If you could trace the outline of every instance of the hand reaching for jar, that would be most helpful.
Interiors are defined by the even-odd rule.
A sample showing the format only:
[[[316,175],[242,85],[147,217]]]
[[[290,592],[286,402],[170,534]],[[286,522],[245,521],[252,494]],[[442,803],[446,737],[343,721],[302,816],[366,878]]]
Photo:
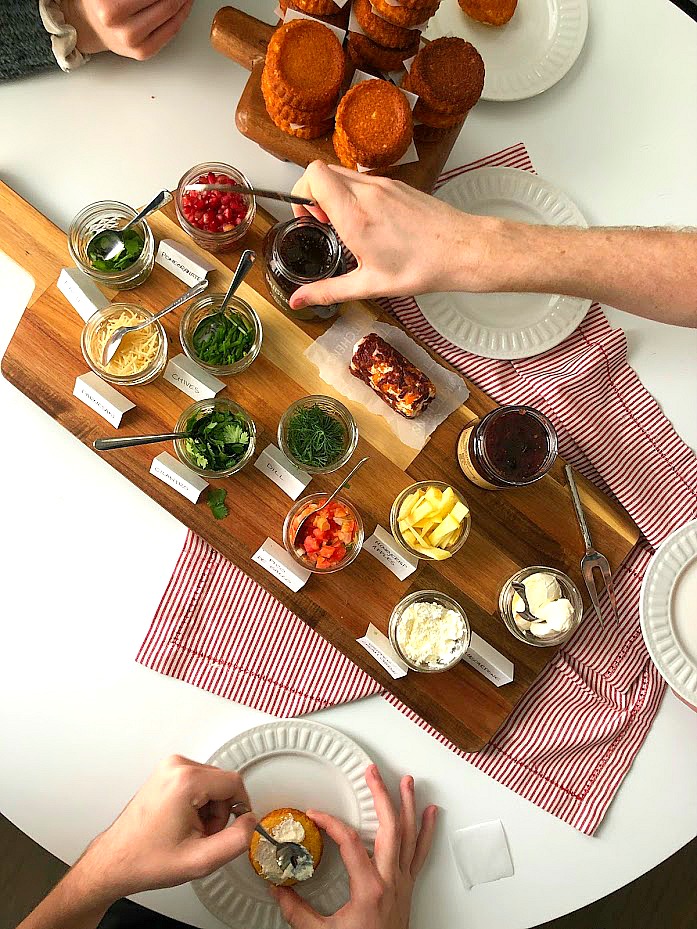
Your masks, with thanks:
[[[272,888],[272,892],[278,901],[284,918],[293,929],[408,929],[412,895],[416,879],[429,853],[435,829],[437,807],[430,805],[424,810],[421,827],[417,828],[413,777],[405,776],[400,783],[401,809],[397,813],[376,765],[371,765],[366,772],[366,780],[373,796],[379,823],[373,858],[369,856],[355,830],[329,814],[312,811],[307,813],[337,844],[349,876],[350,900],[332,916],[323,917],[291,889],[282,887]]]
[[[188,16],[194,0],[63,0],[62,9],[66,22],[75,27],[78,36],[77,47],[83,53],[91,54],[109,50],[121,56],[142,60],[152,57],[175,36]]]

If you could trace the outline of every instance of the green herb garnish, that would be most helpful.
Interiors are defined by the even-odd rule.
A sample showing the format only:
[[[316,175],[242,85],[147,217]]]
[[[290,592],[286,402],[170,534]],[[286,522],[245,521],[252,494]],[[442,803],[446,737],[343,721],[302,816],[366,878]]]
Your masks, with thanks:
[[[345,452],[347,441],[346,431],[342,423],[317,404],[300,410],[293,415],[288,424],[287,435],[288,448],[295,459],[303,464],[318,468],[326,468],[338,461]]]
[[[242,314],[230,311],[223,313],[217,313],[205,318],[197,325],[192,338],[193,348],[199,360],[208,365],[223,366],[234,364],[248,354],[254,343],[254,331]]]
[[[184,440],[184,447],[187,455],[193,464],[200,468],[215,471],[225,470],[239,463],[249,447],[250,437],[246,421],[241,415],[219,408],[200,416],[196,414],[188,421],[185,431],[192,435]]]
[[[112,273],[125,270],[133,264],[141,254],[144,246],[144,239],[135,229],[129,229],[120,234],[125,247],[116,257],[107,260],[103,258],[107,237],[111,238],[112,230],[107,230],[94,236],[87,245],[87,256],[93,268],[98,271]]]
[[[222,488],[213,488],[208,491],[207,502],[215,519],[218,520],[223,519],[228,516],[229,511],[224,501],[226,497],[227,491]]]

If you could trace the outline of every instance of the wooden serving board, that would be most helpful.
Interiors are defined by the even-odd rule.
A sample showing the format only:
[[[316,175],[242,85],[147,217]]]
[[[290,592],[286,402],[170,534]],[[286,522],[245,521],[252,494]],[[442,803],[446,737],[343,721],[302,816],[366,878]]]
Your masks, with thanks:
[[[241,133],[281,160],[294,162],[303,168],[316,158],[332,164],[340,164],[332,146],[331,135],[315,140],[302,140],[283,133],[268,116],[261,90],[261,80],[267,45],[276,28],[232,7],[223,7],[215,16],[211,31],[211,41],[215,49],[252,72],[238,103],[236,114],[236,124]],[[416,188],[430,193],[447,160],[462,127],[457,127],[438,141],[415,141],[419,157],[417,162],[396,167],[387,172],[392,176]]]
[[[500,586],[516,570],[536,563],[567,571],[583,591],[579,568],[582,547],[560,461],[548,477],[521,491],[488,493],[466,482],[456,463],[456,442],[462,426],[496,406],[493,401],[471,383],[469,400],[440,426],[420,454],[399,444],[383,420],[350,403],[361,429],[357,455],[369,454],[371,461],[352,482],[349,496],[363,516],[367,536],[378,523],[387,528],[391,502],[404,487],[416,480],[442,480],[459,486],[471,505],[473,528],[460,553],[443,563],[422,562],[414,575],[402,583],[365,550],[347,569],[327,576],[313,576],[301,592],[294,594],[250,559],[268,536],[282,543],[282,522],[292,502],[251,464],[234,477],[212,483],[227,488],[230,517],[217,522],[203,501],[195,506],[148,472],[154,455],[168,446],[145,446],[104,454],[105,460],[246,572],[458,746],[469,751],[483,747],[555,654],[556,648],[534,648],[512,638],[496,612]],[[61,267],[69,262],[64,236],[10,189],[0,184],[0,248],[33,273],[38,286],[1,363],[4,376],[89,447],[95,438],[116,432],[103,419],[72,396],[75,378],[87,370],[78,345],[83,322],[54,285]],[[369,621],[385,631],[392,608],[407,592],[437,588],[455,597],[466,610],[473,629],[515,662],[515,682],[498,688],[464,663],[441,675],[410,674],[394,682],[355,640],[365,634]],[[247,371],[228,380],[225,391],[253,414],[259,428],[258,451],[275,441],[278,420],[290,402],[310,392],[334,393],[319,378],[302,353],[327,326],[328,322],[296,323],[271,304],[258,261],[242,294],[259,311],[265,332],[261,355]],[[623,510],[584,480],[578,482],[594,541],[616,570],[640,533]],[[126,415],[120,434],[169,432],[190,399],[161,378],[149,385],[122,391],[138,406]],[[158,266],[144,286],[123,296],[150,309],[160,308],[184,291],[184,285]],[[170,212],[155,215],[152,224],[155,235],[190,242]],[[237,255],[229,252],[210,276],[212,291],[225,289]],[[258,249],[272,218],[260,211],[244,245]],[[178,326],[181,310],[163,319],[170,343],[170,356],[179,353]],[[315,477],[307,492],[333,490],[338,476]],[[363,304],[379,317],[381,311],[372,304]]]

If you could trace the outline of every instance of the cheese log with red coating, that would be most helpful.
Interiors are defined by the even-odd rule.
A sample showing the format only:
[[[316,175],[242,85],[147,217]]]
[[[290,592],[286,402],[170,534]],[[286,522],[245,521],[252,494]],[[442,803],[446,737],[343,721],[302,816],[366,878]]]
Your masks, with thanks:
[[[354,347],[352,359],[349,367],[352,374],[364,382],[398,413],[407,418],[415,418],[424,411],[436,395],[436,388],[429,378],[399,352],[377,334],[370,333],[358,341]]]

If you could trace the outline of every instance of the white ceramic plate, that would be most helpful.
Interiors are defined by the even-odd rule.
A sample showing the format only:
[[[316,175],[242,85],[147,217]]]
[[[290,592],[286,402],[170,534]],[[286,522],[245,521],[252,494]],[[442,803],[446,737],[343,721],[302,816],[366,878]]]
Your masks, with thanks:
[[[453,292],[421,295],[416,298],[422,313],[435,330],[458,347],[480,356],[501,359],[521,359],[539,354],[561,343],[583,320],[592,301],[568,296],[532,294],[483,294]],[[442,186],[435,196],[461,210],[478,215],[494,216],[536,224],[565,225],[586,227],[587,223],[576,205],[559,189],[529,172],[510,168],[482,168],[457,176]]]
[[[332,813],[356,828],[365,844],[371,847],[377,830],[377,819],[364,773],[371,760],[358,745],[338,731],[312,721],[294,719],[275,721],[240,734],[215,752],[207,763],[241,772],[255,809],[261,816],[279,807],[312,808]],[[204,906],[220,920],[235,929],[288,929],[278,907],[269,895],[267,883],[254,872],[245,854],[204,879],[193,882],[192,886]],[[295,887],[316,909],[325,914],[333,912],[348,900],[348,879],[337,848],[325,835],[324,853],[316,873],[308,883]]]
[[[640,613],[642,633],[652,659],[669,685],[683,699],[697,709],[697,623],[694,618],[697,600],[697,520],[693,520],[672,533],[657,550],[646,572],[642,585],[640,601]]]
[[[485,81],[482,100],[511,101],[532,97],[548,89],[564,77],[578,57],[585,42],[588,24],[587,0],[519,0],[516,11],[509,23],[501,27],[494,27],[476,22],[464,13],[456,0],[443,0],[424,34],[429,40],[448,35],[460,36],[471,42],[481,54],[485,65]]]

